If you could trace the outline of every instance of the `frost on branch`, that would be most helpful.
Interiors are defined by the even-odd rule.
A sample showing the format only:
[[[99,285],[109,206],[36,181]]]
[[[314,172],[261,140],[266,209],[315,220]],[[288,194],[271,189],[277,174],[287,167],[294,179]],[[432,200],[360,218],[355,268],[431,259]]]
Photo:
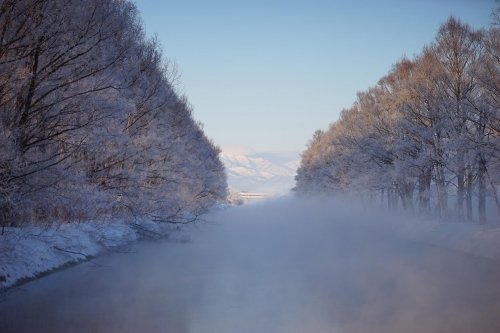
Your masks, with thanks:
[[[193,119],[187,101],[174,90],[175,72],[164,58],[156,41],[145,38],[134,4],[129,1],[110,0],[68,1],[31,0],[5,1],[0,2],[0,220],[3,225],[18,225],[30,222],[82,220],[98,216],[123,214],[167,216],[180,211],[198,214],[226,197],[226,180],[218,149],[205,136],[201,128]]]
[[[477,31],[451,17],[439,30],[435,40],[412,60],[403,58],[374,87],[359,93],[357,100],[351,108],[342,111],[340,119],[324,132],[316,132],[302,158],[296,177],[296,191],[300,193],[353,193],[372,201],[386,201],[389,207],[395,207],[399,201],[405,209],[443,218],[455,218],[486,223],[486,202],[489,197],[496,217],[500,216],[500,205],[497,191],[500,185],[500,32],[498,24],[493,24],[487,31]]]

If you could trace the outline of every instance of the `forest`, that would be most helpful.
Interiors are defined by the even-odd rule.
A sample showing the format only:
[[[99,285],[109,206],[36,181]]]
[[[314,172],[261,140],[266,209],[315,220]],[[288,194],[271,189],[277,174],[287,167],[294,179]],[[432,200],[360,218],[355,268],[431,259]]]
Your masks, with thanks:
[[[158,222],[183,223],[191,221],[210,207],[224,200],[228,194],[224,167],[219,158],[219,149],[204,134],[202,125],[194,120],[189,102],[176,88],[177,72],[175,66],[164,57],[157,40],[146,37],[135,4],[127,0],[6,0],[0,2],[0,222],[3,227],[37,223],[67,222],[119,216],[148,217]]]
[[[492,11],[491,24],[488,29],[476,30],[452,17],[441,25],[434,40],[413,58],[404,57],[374,86],[357,94],[357,98],[352,107],[342,110],[340,118],[331,124],[326,131],[316,130],[301,158],[301,163],[297,173],[295,191],[301,194],[321,193],[330,194],[347,193],[394,208],[398,205],[409,211],[446,220],[463,220],[486,224],[488,207],[500,212],[498,193],[500,182],[500,8]]]

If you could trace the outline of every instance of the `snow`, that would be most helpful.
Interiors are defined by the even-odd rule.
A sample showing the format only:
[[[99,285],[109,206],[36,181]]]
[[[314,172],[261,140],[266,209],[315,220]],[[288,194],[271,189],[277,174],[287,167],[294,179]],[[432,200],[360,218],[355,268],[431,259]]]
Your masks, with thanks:
[[[244,191],[264,193],[270,196],[284,194],[288,193],[291,188],[295,186],[294,179],[298,165],[298,152],[285,152],[262,153],[246,147],[229,147],[222,150],[220,157],[226,167],[229,186],[234,190],[238,192]]]
[[[23,280],[34,278],[42,274],[66,265],[76,263],[98,255],[115,248],[127,245],[147,235],[166,235],[168,226],[146,221],[136,221],[132,223],[116,220],[115,221],[75,223],[43,227],[6,228],[4,235],[0,237],[0,290],[11,286]]]
[[[414,215],[404,210],[386,210],[376,206],[365,205],[353,199],[349,200],[345,198],[341,199],[337,198],[338,202],[328,209],[329,214],[334,214],[335,210],[350,211],[353,216],[357,214],[367,217],[361,224],[371,232],[388,233],[405,240],[420,242],[451,250],[489,259],[500,260],[500,226],[498,222],[498,215],[490,220],[488,224],[481,225],[476,222],[470,222],[454,220],[441,220],[437,218]],[[326,204],[332,204],[329,200]],[[326,202],[321,201],[323,206]]]
[[[391,231],[398,236],[407,239],[424,242],[453,250],[458,251],[485,258],[500,260],[500,226],[494,224],[484,225],[462,222],[445,222],[434,220],[421,220],[415,219],[406,219],[391,223]]]

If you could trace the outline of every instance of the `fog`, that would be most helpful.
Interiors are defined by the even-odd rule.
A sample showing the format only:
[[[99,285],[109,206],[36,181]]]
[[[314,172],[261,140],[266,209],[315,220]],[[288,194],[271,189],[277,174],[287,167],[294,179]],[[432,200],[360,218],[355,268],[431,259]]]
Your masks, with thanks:
[[[286,198],[222,210],[209,215],[204,222],[172,235],[170,240],[143,242],[121,252],[107,255],[34,281],[9,292],[0,303],[0,332],[201,332],[205,333],[284,332],[332,333],[355,332],[500,332],[500,270],[498,262],[482,259],[424,244],[396,238],[379,226],[380,222],[404,217],[379,212],[339,200],[323,200],[315,201]]]

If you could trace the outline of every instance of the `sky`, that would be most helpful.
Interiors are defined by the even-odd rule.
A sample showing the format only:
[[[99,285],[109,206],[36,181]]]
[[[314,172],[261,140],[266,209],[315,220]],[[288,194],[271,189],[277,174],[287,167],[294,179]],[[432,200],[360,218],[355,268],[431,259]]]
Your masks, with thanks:
[[[178,90],[187,97],[193,108],[194,118],[203,124],[206,135],[221,147],[239,146],[250,147],[260,152],[302,152],[316,129],[325,129],[337,119],[341,110],[350,107],[356,98],[356,93],[376,84],[402,56],[412,57],[420,52],[424,46],[432,42],[440,25],[452,15],[475,28],[488,27],[490,20],[490,12],[497,2],[493,0],[372,0],[345,1],[333,0],[247,0],[171,0],[167,1],[135,0],[148,36],[156,36],[162,47],[165,57],[175,65],[179,74]]]

